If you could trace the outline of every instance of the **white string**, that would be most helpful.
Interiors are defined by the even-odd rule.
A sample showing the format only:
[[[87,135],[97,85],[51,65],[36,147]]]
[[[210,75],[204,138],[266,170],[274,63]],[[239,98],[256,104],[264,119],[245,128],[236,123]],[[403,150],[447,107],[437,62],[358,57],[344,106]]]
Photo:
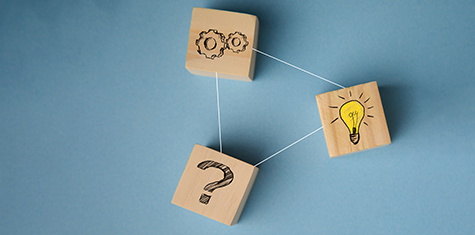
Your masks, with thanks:
[[[220,111],[219,96],[219,92],[218,79],[218,75],[216,71],[216,85],[217,99],[217,103],[218,119],[218,125],[219,135],[220,151],[222,154],[222,145],[221,130],[220,115]]]
[[[322,129],[323,127],[323,126],[315,130],[303,137],[286,147],[282,149],[276,153],[270,156],[258,163],[253,166],[256,167],[261,164],[273,157],[289,148],[294,145],[306,138]]]
[[[331,81],[320,76],[303,69],[294,65],[277,58],[268,54],[258,50],[254,48],[251,48],[255,51],[259,53],[273,59],[290,66],[308,74],[318,78],[324,81],[328,82],[341,88],[345,88],[345,87],[332,81]]]

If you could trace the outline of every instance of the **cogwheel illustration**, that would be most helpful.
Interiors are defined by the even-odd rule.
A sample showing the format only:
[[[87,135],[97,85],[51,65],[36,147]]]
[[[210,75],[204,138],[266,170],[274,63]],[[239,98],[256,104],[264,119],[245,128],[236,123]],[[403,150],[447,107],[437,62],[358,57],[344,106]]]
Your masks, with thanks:
[[[207,59],[211,59],[218,58],[224,55],[224,51],[226,47],[225,38],[224,34],[217,31],[218,30],[212,29],[207,30],[209,31],[203,31],[198,35],[200,36],[196,41],[195,43],[198,48],[197,52],[201,55],[204,55]]]
[[[247,40],[247,36],[244,34],[240,32],[236,31],[235,33],[230,33],[226,41],[226,44],[227,48],[231,50],[235,53],[239,53],[245,51],[247,46],[249,45],[249,42]]]

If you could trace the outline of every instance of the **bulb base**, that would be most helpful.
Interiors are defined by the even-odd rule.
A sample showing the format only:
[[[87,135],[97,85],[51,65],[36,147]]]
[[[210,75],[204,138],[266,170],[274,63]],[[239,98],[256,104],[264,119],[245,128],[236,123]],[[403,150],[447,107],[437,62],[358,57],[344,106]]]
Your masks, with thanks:
[[[356,134],[350,134],[350,141],[355,145],[359,142],[360,138],[360,137],[359,133],[354,133]]]

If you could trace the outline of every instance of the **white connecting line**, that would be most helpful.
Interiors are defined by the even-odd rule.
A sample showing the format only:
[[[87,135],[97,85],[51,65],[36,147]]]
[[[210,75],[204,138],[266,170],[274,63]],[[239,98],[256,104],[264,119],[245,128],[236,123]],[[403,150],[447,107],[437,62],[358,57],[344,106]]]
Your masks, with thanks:
[[[293,143],[282,149],[274,154],[273,154],[265,159],[254,165],[256,167],[268,160],[280,153],[284,151],[294,145],[308,137],[313,134],[317,132],[323,128],[324,127],[321,127],[315,130],[303,137]]]
[[[258,50],[254,48],[251,48],[255,51],[261,54],[273,59],[290,66],[301,71],[318,78],[322,80],[337,86],[341,88],[345,88],[345,87],[332,81],[331,81],[320,76],[303,69],[287,62],[277,58],[268,54]]]
[[[217,99],[217,103],[218,119],[218,125],[219,135],[220,151],[222,154],[222,144],[221,131],[220,114],[220,109],[219,98],[219,94],[218,77],[218,73],[216,71],[216,83]]]
[[[341,88],[345,88],[345,87],[339,84],[324,78],[320,76],[303,69],[287,62],[265,53],[254,48],[251,48],[255,51],[261,54],[280,62],[299,70],[306,73],[310,75],[337,86]],[[303,137],[284,148],[273,154],[261,161],[254,165],[256,167],[263,163],[282,152],[308,137],[322,129],[324,127],[320,127]],[[222,154],[221,126],[220,119],[219,95],[218,80],[218,75],[216,72],[216,86],[217,96],[218,118],[219,137],[220,145],[220,151]]]
[[[339,84],[324,78],[299,67],[294,65],[275,57],[261,51],[254,48],[251,48],[255,51],[261,54],[280,62],[299,70],[306,73],[310,75],[318,78],[322,80],[337,86],[341,88],[345,88],[345,87]],[[273,154],[265,159],[254,165],[256,167],[275,156],[301,141],[315,133],[322,129],[324,127],[321,127],[303,137],[284,148],[274,154]]]

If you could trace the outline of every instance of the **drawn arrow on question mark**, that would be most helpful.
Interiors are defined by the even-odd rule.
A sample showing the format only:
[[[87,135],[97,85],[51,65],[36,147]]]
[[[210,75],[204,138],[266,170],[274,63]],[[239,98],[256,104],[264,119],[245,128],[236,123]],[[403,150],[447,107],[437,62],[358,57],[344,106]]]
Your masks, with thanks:
[[[216,189],[224,187],[228,185],[233,181],[234,175],[230,168],[227,166],[221,163],[210,160],[206,160],[198,164],[197,167],[203,170],[205,170],[211,167],[216,168],[217,168],[223,171],[224,175],[223,179],[209,183],[203,189],[211,193]],[[211,195],[206,195],[208,194],[203,193],[200,198],[199,201],[204,204],[206,205],[208,204],[211,197]]]

